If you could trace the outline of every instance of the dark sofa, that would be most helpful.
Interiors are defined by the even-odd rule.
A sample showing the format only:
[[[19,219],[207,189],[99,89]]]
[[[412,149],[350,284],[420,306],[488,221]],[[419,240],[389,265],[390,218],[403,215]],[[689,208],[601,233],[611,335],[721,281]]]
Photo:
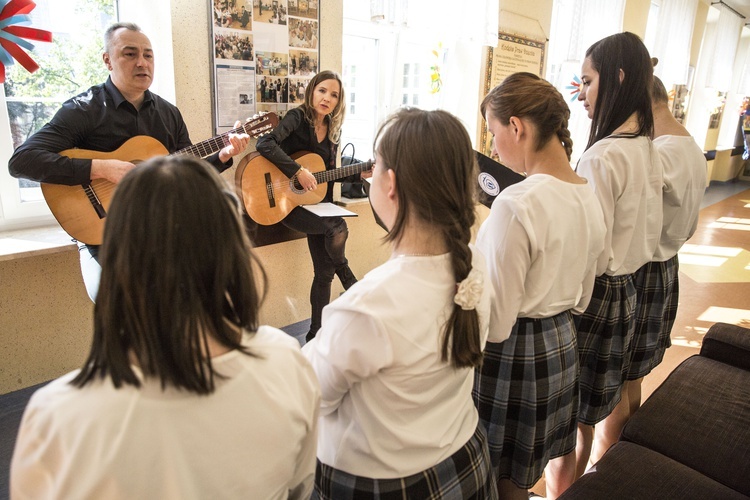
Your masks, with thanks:
[[[626,424],[620,439],[597,463],[559,498],[566,500],[577,499],[654,499],[663,500],[750,499],[750,329],[718,322],[710,328],[705,337],[699,354],[687,359],[677,367]]]

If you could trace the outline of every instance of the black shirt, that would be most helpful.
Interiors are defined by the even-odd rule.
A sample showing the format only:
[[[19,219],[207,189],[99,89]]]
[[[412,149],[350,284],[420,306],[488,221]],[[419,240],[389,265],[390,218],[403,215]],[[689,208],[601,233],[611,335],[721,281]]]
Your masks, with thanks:
[[[70,159],[57,153],[72,148],[78,148],[103,152],[112,152],[134,136],[145,135],[157,139],[171,153],[191,145],[187,128],[179,111],[176,107],[157,95],[147,90],[140,111],[125,99],[109,78],[106,82],[95,86],[65,102],[52,119],[14,151],[8,165],[11,175],[43,182],[70,185],[89,183],[91,172],[91,159]],[[217,153],[207,158],[220,172],[232,164],[221,164]],[[131,158],[117,158],[126,161],[136,160]]]
[[[327,171],[335,168],[337,144],[332,143],[327,135],[322,141],[318,142],[313,125],[306,121],[302,108],[298,107],[287,112],[276,128],[269,134],[261,136],[257,141],[256,148],[259,153],[273,163],[290,178],[295,175],[301,166],[288,156],[294,153],[302,151],[315,153],[321,156],[326,166]],[[325,201],[332,201],[332,195],[333,183],[329,183]]]

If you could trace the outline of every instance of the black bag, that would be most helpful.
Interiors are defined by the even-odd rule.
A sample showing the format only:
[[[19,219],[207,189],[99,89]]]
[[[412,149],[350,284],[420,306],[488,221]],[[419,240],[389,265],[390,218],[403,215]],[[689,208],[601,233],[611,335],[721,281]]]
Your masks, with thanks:
[[[365,190],[362,179],[354,182],[342,182],[341,189],[341,196],[352,199],[361,198],[365,198],[368,196]],[[342,167],[362,162],[361,161],[350,156],[342,157]]]

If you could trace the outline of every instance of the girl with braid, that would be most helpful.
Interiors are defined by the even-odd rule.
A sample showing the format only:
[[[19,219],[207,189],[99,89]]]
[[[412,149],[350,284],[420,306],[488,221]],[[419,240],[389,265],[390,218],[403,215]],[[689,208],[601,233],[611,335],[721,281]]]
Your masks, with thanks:
[[[475,214],[476,161],[468,133],[458,120],[446,111],[401,110],[387,119],[376,136],[376,159],[370,196],[373,208],[390,232],[385,239],[392,247],[391,259],[368,274],[323,310],[323,325],[316,338],[302,349],[320,380],[322,395],[315,491],[321,499],[361,498],[478,499],[498,498],[491,474],[485,434],[471,396],[475,367],[480,364],[488,330],[491,293],[482,256],[469,245]]]
[[[508,187],[493,201],[490,214],[479,230],[476,245],[488,259],[488,274],[496,296],[491,316],[489,338],[482,366],[477,369],[474,394],[481,421],[488,431],[489,449],[500,497],[504,499],[528,499],[528,489],[540,479],[546,467],[547,498],[556,498],[574,481],[578,399],[578,358],[573,314],[583,312],[588,304],[595,277],[595,264],[604,246],[605,227],[601,208],[587,181],[575,174],[570,164],[572,142],[567,126],[570,112],[561,94],[549,83],[530,73],[517,73],[508,77],[484,98],[481,110],[494,137],[494,151],[509,168],[528,177],[521,182]]]

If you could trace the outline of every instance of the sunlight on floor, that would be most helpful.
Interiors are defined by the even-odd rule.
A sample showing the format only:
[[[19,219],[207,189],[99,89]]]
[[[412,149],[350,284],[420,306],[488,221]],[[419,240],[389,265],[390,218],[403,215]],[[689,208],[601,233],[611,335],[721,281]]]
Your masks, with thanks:
[[[696,245],[685,243],[681,249],[680,253],[708,255],[722,256],[727,257],[735,257],[744,249],[737,247],[722,247],[707,245]]]
[[[739,218],[729,217],[721,217],[714,222],[708,225],[709,228],[718,228],[738,230],[750,231],[750,219]]]
[[[698,350],[701,348],[703,338],[708,330],[708,327],[686,326],[682,333],[678,333],[673,330],[671,336],[672,345],[691,348]]]
[[[738,247],[722,247],[707,245],[699,245],[685,244],[679,253],[680,270],[697,282],[721,282],[725,283],[734,282],[750,282],[750,252]],[[747,229],[750,229],[750,219],[741,219],[748,221]]]
[[[744,326],[750,323],[750,310],[744,309],[728,308],[713,306],[711,306],[702,314],[697,318],[699,321],[703,321],[711,323],[721,322],[734,324]]]

